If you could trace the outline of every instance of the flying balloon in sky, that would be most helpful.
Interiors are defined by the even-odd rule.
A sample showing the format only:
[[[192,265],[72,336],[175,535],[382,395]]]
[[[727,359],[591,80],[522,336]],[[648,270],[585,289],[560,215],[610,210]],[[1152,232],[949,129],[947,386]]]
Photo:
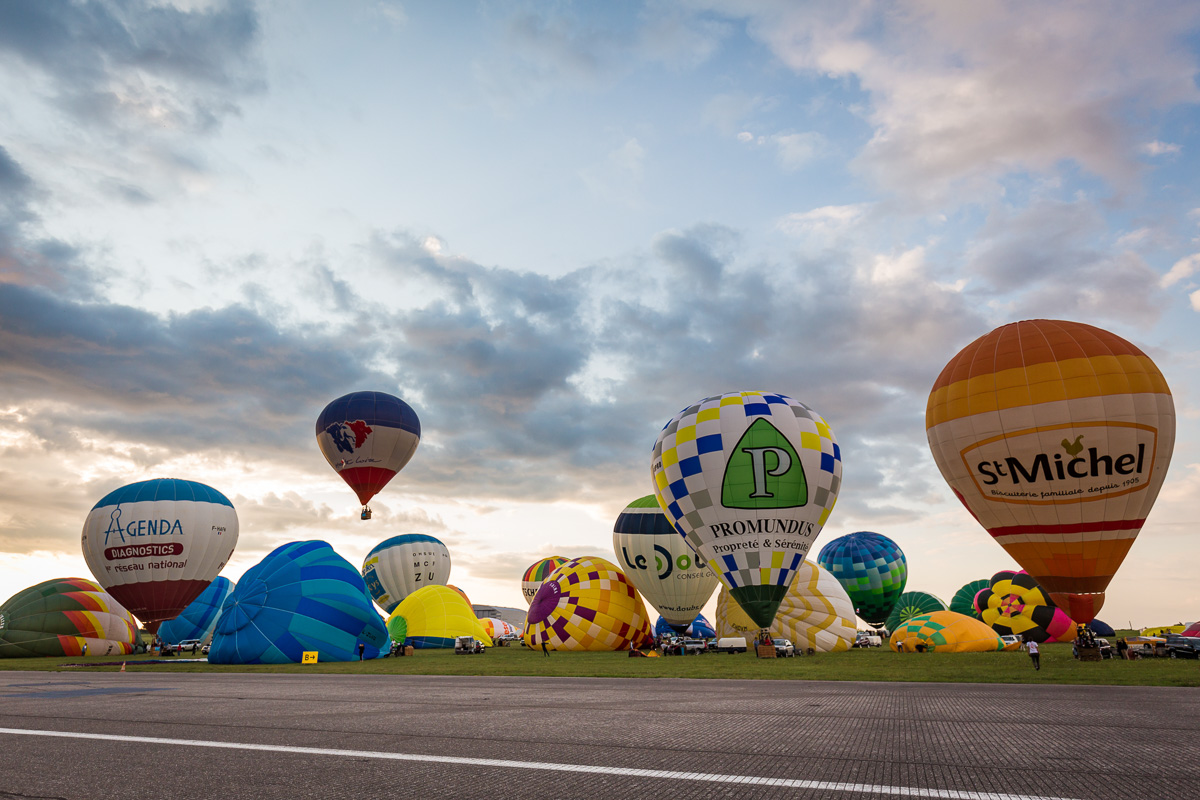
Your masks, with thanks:
[[[873,627],[882,627],[904,590],[908,573],[907,560],[902,550],[893,540],[881,534],[868,531],[860,531],[841,536],[825,544],[818,554],[817,563],[832,574],[841,584],[853,602],[856,615]]]
[[[1050,593],[1056,603],[1078,622],[1090,622],[1103,604],[1104,592],[1141,529],[1165,479],[1175,439],[1175,413],[1171,393],[1160,370],[1140,349],[1114,334],[1086,324],[1049,320],[1029,320],[1002,326],[976,340],[952,358],[934,384],[928,402],[926,418],[928,440],[936,463],[957,497],[995,540]]]
[[[717,578],[707,564],[698,561],[696,554],[666,518],[653,494],[637,499],[623,510],[614,524],[613,545],[618,564],[631,583],[677,633],[682,633],[692,624],[717,587]]]
[[[451,569],[451,558],[446,545],[437,538],[424,534],[404,534],[387,539],[375,546],[367,555],[363,564],[362,575],[373,599],[389,614],[411,593],[428,585],[444,585],[448,582]]]
[[[768,629],[802,562],[833,509],[841,483],[841,453],[833,433],[823,418],[809,407],[785,395],[766,392],[733,392],[706,398],[676,414],[661,431],[653,449],[651,465],[656,498],[669,519],[730,590],[731,596],[760,628]]]
[[[173,479],[156,479],[127,485],[107,494],[92,509],[84,523],[81,543],[84,557],[98,584],[147,626],[176,616],[201,594],[229,560],[237,543],[239,531],[237,514],[231,502],[222,493],[202,483]]]
[[[356,494],[363,507],[362,518],[369,519],[371,515],[367,504],[411,459],[419,443],[421,432],[420,422],[414,410],[400,398],[381,392],[361,391],[345,395],[329,403],[321,413],[316,424],[317,441],[324,457]]]

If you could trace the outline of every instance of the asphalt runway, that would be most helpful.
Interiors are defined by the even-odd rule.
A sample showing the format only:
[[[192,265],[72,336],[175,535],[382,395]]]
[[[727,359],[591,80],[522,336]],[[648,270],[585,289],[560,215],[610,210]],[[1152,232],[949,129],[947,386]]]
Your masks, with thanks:
[[[322,798],[635,798],[639,797],[840,798],[1081,798],[1200,796],[1200,689],[946,684],[372,676],[0,672],[0,798]]]

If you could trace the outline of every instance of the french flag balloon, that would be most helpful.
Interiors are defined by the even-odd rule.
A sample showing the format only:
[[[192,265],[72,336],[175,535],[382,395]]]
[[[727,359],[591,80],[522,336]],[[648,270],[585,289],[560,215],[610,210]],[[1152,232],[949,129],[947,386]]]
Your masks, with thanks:
[[[400,398],[381,392],[361,391],[348,394],[329,403],[321,413],[316,424],[316,438],[322,453],[328,462],[356,494],[363,507],[411,460],[420,440],[420,422],[414,410]]]

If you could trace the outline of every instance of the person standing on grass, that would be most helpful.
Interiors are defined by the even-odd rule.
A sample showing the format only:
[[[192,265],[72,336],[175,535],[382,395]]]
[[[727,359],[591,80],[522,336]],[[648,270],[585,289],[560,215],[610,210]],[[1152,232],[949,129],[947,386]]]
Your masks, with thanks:
[[[1039,646],[1037,641],[1030,639],[1027,644],[1027,650],[1029,654],[1035,670],[1040,670],[1040,655]]]
[[[541,646],[544,656],[548,657],[549,653],[547,643],[544,639],[541,643]]]

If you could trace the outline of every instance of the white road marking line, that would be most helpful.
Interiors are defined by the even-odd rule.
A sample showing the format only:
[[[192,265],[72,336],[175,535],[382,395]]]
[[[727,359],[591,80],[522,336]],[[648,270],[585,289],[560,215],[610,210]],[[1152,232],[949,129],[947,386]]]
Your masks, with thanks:
[[[260,744],[42,730],[0,728],[0,734],[52,737],[257,751],[450,764],[468,766],[599,774],[661,779],[751,785],[765,784],[789,788],[923,798],[938,798],[944,800],[1073,800],[1068,798],[1001,793],[790,779],[603,766],[430,755]]]

